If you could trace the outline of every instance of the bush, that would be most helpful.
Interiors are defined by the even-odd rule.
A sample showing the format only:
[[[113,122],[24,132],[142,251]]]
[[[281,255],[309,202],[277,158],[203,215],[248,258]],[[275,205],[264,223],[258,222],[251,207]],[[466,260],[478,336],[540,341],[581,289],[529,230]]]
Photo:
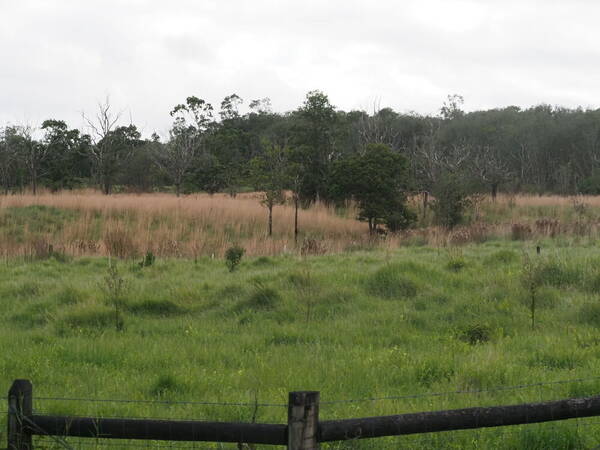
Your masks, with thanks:
[[[398,209],[394,211],[387,215],[384,219],[385,224],[387,228],[390,232],[396,232],[407,229],[416,222],[417,218],[416,214],[404,205],[400,205]]]
[[[226,264],[230,272],[234,271],[240,263],[245,251],[243,247],[235,245],[231,247],[226,251],[225,256]]]
[[[149,267],[153,265],[155,261],[155,256],[151,250],[147,251],[144,257],[140,263],[140,267]]]

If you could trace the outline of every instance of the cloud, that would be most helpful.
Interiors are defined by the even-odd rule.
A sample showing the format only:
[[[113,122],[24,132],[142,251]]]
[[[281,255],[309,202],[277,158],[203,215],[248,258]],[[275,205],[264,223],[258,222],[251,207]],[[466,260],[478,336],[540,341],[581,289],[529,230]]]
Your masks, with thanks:
[[[182,1],[174,2],[131,0],[125,1],[23,0],[0,3],[0,16],[4,18],[0,34],[0,121],[39,123],[49,117],[65,119],[73,126],[82,126],[81,111],[93,111],[98,100],[109,94],[116,109],[126,109],[147,135],[155,130],[165,133],[170,123],[169,110],[189,95],[197,95],[217,105],[224,96],[235,92],[247,100],[270,96],[276,111],[292,110],[300,104],[307,90],[320,89],[328,93],[334,104],[343,109],[364,108],[379,98],[383,106],[426,113],[436,112],[447,93],[461,93],[467,109],[498,107],[514,104],[524,106],[545,102],[570,106],[599,106],[600,88],[596,82],[600,74],[600,50],[596,43],[600,35],[595,22],[600,12],[600,5],[593,1],[472,1],[412,0],[400,2],[384,0],[369,4],[365,1],[267,0]]]

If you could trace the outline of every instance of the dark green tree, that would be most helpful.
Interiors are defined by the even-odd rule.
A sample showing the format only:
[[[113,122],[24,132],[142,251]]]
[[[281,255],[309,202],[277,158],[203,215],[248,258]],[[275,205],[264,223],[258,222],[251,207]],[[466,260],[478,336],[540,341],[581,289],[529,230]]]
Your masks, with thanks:
[[[263,155],[253,158],[250,162],[250,180],[255,189],[261,192],[263,197],[261,203],[268,209],[268,235],[272,237],[273,211],[274,207],[285,202],[285,197],[284,190],[288,183],[288,173],[286,169],[287,161],[287,151],[284,149],[267,142],[265,144],[266,149]]]
[[[392,231],[406,228],[412,224],[415,219],[414,214],[406,207],[406,194],[408,186],[408,163],[405,157],[383,144],[369,144],[364,153],[347,157],[335,163],[332,176],[332,189],[334,197],[340,200],[353,199],[358,203],[359,211],[358,219],[368,222],[370,234],[376,233],[379,224],[384,224]]]

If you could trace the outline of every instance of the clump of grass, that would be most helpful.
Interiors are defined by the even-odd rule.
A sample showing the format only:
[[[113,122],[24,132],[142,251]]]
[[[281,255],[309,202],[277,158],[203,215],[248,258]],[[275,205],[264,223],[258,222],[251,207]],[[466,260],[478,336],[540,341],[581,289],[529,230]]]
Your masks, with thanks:
[[[474,323],[466,325],[458,330],[458,338],[463,341],[471,345],[483,344],[491,340],[492,334],[492,328],[488,324],[482,323]]]
[[[174,394],[179,393],[184,391],[184,386],[173,376],[169,374],[163,374],[158,377],[151,387],[150,390],[151,395],[161,398]]]
[[[552,370],[572,370],[581,364],[582,361],[580,356],[572,351],[563,351],[554,349],[551,351],[536,353],[529,361],[529,365],[546,368]]]
[[[66,286],[61,289],[55,294],[55,299],[57,303],[65,305],[73,305],[78,303],[83,300],[84,294],[79,290],[72,286]]]
[[[502,249],[504,250],[499,250],[491,254],[485,258],[484,263],[485,265],[492,266],[508,264],[518,261],[518,255],[515,251],[507,249]]]
[[[451,271],[456,272],[460,271],[468,265],[462,251],[459,247],[449,247],[447,250],[447,259],[446,268]]]
[[[298,299],[304,308],[306,322],[310,321],[313,308],[315,306],[318,288],[317,284],[314,279],[312,272],[309,267],[304,267],[302,270],[288,274],[288,280],[295,290]]]
[[[238,303],[236,310],[273,310],[281,300],[281,294],[275,289],[258,280],[254,281],[254,289],[248,298]]]
[[[580,320],[582,323],[586,323],[596,327],[600,327],[600,300],[594,299],[595,300],[586,303],[580,308],[579,313]]]
[[[134,314],[141,314],[161,316],[166,317],[181,314],[185,312],[185,309],[169,300],[163,299],[150,299],[148,300],[144,300],[140,302],[132,303],[127,305],[127,309]]]
[[[453,377],[455,372],[453,367],[444,360],[426,360],[414,365],[414,376],[418,383],[426,387],[430,387],[435,383],[447,381]]]
[[[406,299],[415,297],[418,292],[418,285],[412,280],[406,276],[402,266],[391,264],[379,269],[367,278],[365,284],[367,290],[370,294],[384,298],[391,299]]]
[[[583,275],[582,269],[573,263],[569,264],[568,260],[556,258],[550,258],[541,261],[537,268],[537,276],[539,279],[539,283],[557,287],[566,287],[578,285],[582,281]]]
[[[11,288],[9,288],[5,295],[9,297],[12,296],[22,299],[26,299],[35,297],[39,294],[41,290],[41,286],[37,282],[33,281],[26,281]]]
[[[66,327],[72,329],[84,329],[82,330],[105,328],[115,324],[115,319],[114,312],[109,309],[93,305],[84,305],[71,310],[63,316],[58,323],[58,328]],[[121,323],[118,329],[123,329],[123,324]]]
[[[270,266],[274,265],[274,261],[270,257],[264,256],[260,256],[253,261],[252,265],[257,267],[266,266]]]

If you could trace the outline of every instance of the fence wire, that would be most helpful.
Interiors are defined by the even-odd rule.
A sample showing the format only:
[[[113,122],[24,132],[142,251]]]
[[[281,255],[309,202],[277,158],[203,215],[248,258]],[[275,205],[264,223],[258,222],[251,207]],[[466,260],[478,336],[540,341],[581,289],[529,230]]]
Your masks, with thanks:
[[[600,376],[595,377],[561,380],[506,386],[496,386],[488,389],[470,390],[460,390],[428,393],[410,394],[392,396],[370,397],[320,401],[320,405],[330,405],[361,402],[371,402],[408,399],[457,395],[471,395],[496,392],[520,390],[538,387],[585,382],[600,381]],[[65,401],[99,403],[147,404],[168,405],[181,405],[204,406],[227,407],[247,407],[288,408],[288,403],[270,403],[236,402],[198,401],[151,400],[89,398],[79,397],[34,397],[35,400],[48,401]]]

